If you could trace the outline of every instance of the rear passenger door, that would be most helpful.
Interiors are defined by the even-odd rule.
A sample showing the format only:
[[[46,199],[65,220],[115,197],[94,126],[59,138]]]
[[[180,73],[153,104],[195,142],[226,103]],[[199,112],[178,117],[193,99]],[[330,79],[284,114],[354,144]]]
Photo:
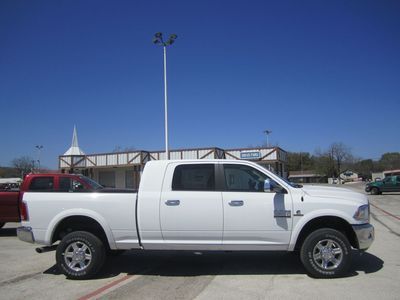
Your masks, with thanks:
[[[222,242],[223,223],[222,196],[221,191],[216,191],[215,172],[215,164],[205,163],[188,164],[176,163],[171,163],[167,168],[160,201],[160,221],[163,238],[165,243],[171,247],[191,249],[191,245],[196,245],[192,248],[199,249],[219,249]]]

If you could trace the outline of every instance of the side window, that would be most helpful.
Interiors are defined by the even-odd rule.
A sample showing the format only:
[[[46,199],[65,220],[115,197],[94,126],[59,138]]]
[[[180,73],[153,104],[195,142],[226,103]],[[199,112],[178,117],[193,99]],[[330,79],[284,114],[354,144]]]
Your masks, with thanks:
[[[71,181],[69,177],[60,177],[59,180],[59,190],[62,192],[69,192],[71,188]]]
[[[193,190],[200,191],[215,191],[215,177],[214,164],[196,164],[190,165],[181,165],[176,167],[174,171],[172,186],[172,190],[179,191],[184,191],[188,190],[193,191]]]
[[[72,179],[72,187],[73,191],[85,191],[86,189],[84,185],[79,181],[74,179]]]
[[[32,179],[32,180],[29,187],[29,191],[53,191],[54,184],[53,179],[53,177],[36,177]]]
[[[261,172],[251,167],[242,165],[238,165],[232,164],[233,165],[225,164],[224,167],[225,178],[225,182],[226,190],[231,191],[261,192],[265,191],[264,190],[264,181],[269,177]]]
[[[80,182],[72,178],[68,177],[60,177],[59,180],[59,190],[62,192],[72,192],[70,191],[76,192],[81,191],[85,191],[85,186]]]

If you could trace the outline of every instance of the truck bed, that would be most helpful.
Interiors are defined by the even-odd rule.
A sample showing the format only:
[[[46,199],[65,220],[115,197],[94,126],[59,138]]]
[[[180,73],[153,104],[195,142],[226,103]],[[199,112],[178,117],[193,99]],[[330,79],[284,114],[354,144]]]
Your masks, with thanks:
[[[126,190],[122,191],[104,189],[97,192],[84,192],[80,193],[56,192],[51,193],[39,192],[28,192],[24,193],[23,200],[29,202],[29,214],[36,216],[30,221],[30,225],[35,231],[35,241],[40,244],[51,245],[52,236],[53,232],[49,229],[54,229],[60,221],[69,216],[86,216],[98,221],[105,231],[111,248],[128,249],[139,248],[139,245],[136,226],[136,204],[137,194],[132,190]]]

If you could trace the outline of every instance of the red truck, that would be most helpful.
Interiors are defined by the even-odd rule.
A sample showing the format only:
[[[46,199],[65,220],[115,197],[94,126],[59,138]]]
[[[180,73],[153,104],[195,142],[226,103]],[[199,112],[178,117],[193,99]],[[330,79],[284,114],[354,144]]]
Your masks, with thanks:
[[[8,222],[19,222],[27,217],[23,206],[20,205],[20,201],[24,192],[28,191],[31,192],[87,192],[95,190],[100,190],[104,191],[103,187],[96,182],[82,175],[72,174],[63,174],[58,173],[54,174],[30,174],[25,177],[24,180],[19,189],[12,189],[0,191],[0,229]]]

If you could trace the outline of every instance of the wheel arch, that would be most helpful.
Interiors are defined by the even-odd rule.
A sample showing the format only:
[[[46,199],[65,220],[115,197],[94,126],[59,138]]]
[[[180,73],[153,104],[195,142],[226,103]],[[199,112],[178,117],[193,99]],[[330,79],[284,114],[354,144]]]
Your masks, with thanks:
[[[95,218],[95,217],[83,214],[73,214],[71,215],[67,215],[60,218],[56,221],[54,221],[53,231],[49,233],[50,235],[49,239],[52,244],[61,239],[67,234],[71,232],[78,231],[86,231],[91,233],[98,237],[102,241],[106,247],[111,248],[115,248],[115,243],[108,229],[104,223]]]
[[[307,222],[302,228],[297,237],[296,242],[294,246],[294,251],[300,250],[301,247],[304,241],[309,234],[314,231],[323,228],[328,228],[337,230],[341,232],[346,236],[350,243],[353,248],[358,248],[358,241],[355,233],[351,225],[344,219],[340,217],[336,216],[322,216],[311,219]]]

